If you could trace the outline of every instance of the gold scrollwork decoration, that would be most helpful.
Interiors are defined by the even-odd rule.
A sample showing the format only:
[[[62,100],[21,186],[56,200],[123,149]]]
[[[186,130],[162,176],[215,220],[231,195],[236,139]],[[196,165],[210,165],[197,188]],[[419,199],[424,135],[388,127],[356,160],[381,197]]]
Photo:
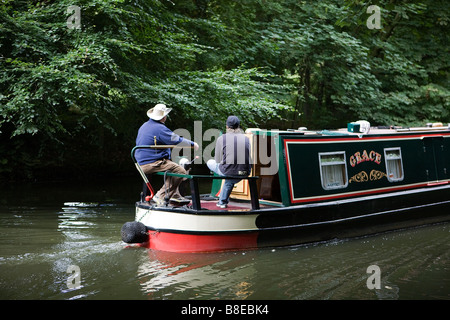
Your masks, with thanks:
[[[361,183],[359,182],[374,181],[379,180],[383,178],[383,177],[387,177],[386,173],[376,170],[371,170],[370,174],[368,176],[367,173],[364,171],[362,171],[357,174],[353,176],[349,179],[349,183],[354,182]]]
[[[367,181],[370,179],[365,171],[362,171],[360,172],[349,179],[349,183],[354,182],[358,182],[358,183]]]
[[[385,173],[381,171],[376,170],[372,170],[370,173],[370,180],[373,181],[382,179],[383,177],[387,177],[386,173]]]

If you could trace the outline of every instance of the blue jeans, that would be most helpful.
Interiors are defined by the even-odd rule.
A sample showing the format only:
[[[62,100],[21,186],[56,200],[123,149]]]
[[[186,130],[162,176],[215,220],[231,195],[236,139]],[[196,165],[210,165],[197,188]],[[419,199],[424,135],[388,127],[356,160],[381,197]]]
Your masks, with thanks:
[[[235,184],[242,180],[243,179],[225,179],[221,192],[219,196],[219,204],[228,204],[229,200],[229,197],[233,189]],[[219,170],[219,164],[213,159],[211,159],[207,161],[207,165],[210,170],[217,174],[221,176],[226,176]]]

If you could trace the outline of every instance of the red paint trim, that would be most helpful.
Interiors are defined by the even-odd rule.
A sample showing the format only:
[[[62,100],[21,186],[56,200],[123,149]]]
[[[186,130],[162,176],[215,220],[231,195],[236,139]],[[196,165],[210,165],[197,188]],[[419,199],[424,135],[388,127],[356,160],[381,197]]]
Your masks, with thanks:
[[[208,234],[204,235],[194,234],[183,234],[153,231],[149,231],[149,242],[145,243],[146,247],[150,249],[173,252],[206,252],[221,251],[243,249],[257,248],[257,240],[258,232],[235,233],[221,234]]]
[[[285,157],[286,161],[287,175],[289,186],[290,199],[292,202],[293,196],[293,189],[292,185],[290,169],[290,165],[287,148],[287,140],[284,140],[284,147]]]
[[[357,192],[342,193],[333,195],[317,197],[311,197],[307,199],[290,200],[293,203],[317,202],[321,201],[339,199],[341,198],[345,198],[363,196],[375,194],[380,194],[384,193],[391,192],[406,190],[417,188],[425,187],[431,185],[428,183],[422,183],[418,184],[410,185],[408,186],[390,187],[378,189],[374,189],[365,191]],[[290,198],[292,199],[292,194]]]
[[[427,186],[434,186],[447,184],[450,182],[448,181],[439,181],[435,182],[432,182],[427,184]]]

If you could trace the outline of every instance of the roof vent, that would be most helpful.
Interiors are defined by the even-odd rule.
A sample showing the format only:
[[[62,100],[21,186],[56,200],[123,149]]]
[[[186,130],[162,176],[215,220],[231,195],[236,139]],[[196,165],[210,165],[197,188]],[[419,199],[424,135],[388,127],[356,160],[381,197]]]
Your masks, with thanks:
[[[368,121],[362,120],[358,120],[360,121],[352,122],[347,124],[347,129],[349,132],[358,133],[368,134],[370,131],[370,124]]]

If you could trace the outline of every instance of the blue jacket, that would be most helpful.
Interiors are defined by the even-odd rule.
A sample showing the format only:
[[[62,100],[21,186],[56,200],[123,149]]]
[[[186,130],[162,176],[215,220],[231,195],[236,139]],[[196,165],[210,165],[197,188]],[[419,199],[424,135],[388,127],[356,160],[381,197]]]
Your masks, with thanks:
[[[136,145],[154,145],[156,136],[156,144],[161,145],[175,145],[182,143],[185,145],[193,145],[195,143],[174,133],[161,122],[150,119],[142,125],[139,130],[136,141]],[[139,165],[151,163],[164,158],[169,159],[171,158],[171,149],[138,149],[135,153],[135,157]]]

